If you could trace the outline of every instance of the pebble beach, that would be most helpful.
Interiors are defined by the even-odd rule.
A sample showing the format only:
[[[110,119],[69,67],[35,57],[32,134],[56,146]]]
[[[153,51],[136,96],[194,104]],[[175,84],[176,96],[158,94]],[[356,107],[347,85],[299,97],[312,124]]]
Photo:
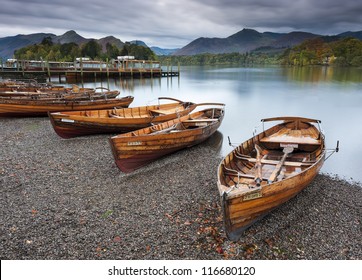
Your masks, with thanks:
[[[2,118],[0,122],[0,256],[2,260],[53,260],[142,259],[220,259],[281,260],[286,259],[321,260],[345,260],[362,259],[362,188],[360,184],[345,181],[335,176],[321,174],[300,194],[248,229],[237,243],[226,240],[217,186],[216,169],[221,160],[220,149],[223,134],[218,132],[204,143],[161,159],[130,174],[123,173],[116,167],[108,140],[110,135],[88,136],[64,140],[54,133],[48,118]]]

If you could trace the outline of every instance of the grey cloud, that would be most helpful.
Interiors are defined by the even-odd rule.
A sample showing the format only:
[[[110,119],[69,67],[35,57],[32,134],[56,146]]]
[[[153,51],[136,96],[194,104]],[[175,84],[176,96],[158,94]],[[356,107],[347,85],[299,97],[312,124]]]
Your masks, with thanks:
[[[130,1],[96,0],[29,0],[3,0],[0,9],[0,37],[17,35],[9,33],[20,30],[38,32],[52,32],[58,35],[68,30],[72,29],[84,36],[92,36],[99,38],[104,36],[113,35],[123,40],[140,39],[151,45],[157,45],[163,47],[180,47],[199,37],[226,37],[240,30],[245,27],[263,31],[285,32],[295,30],[300,30],[322,34],[335,34],[350,30],[354,31],[362,29],[362,5],[359,0],[346,0],[342,2],[338,0],[298,0],[291,2],[287,0],[193,0],[176,1],[170,0],[155,0],[151,1],[137,0]]]

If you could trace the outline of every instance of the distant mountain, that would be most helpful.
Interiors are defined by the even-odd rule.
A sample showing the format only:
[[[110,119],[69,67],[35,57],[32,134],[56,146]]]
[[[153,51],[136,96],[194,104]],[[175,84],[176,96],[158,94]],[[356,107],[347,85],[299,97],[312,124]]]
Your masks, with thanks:
[[[304,41],[308,39],[311,39],[322,36],[320,35],[304,32],[292,32],[285,34],[281,34],[281,36],[271,44],[269,45],[275,48],[287,48],[295,46],[302,43]]]
[[[26,46],[40,43],[45,37],[52,37],[50,38],[56,37],[56,35],[49,33],[35,33],[37,34],[21,35],[12,36],[1,38],[0,39],[0,57],[5,58],[12,58],[15,50]]]
[[[226,48],[229,50],[228,52],[234,51],[239,52],[244,52],[252,50],[258,47],[264,46],[268,46],[280,38],[284,34],[274,33],[270,32],[260,33],[255,30],[251,29],[244,29],[226,38],[226,41],[231,47]]]
[[[179,50],[180,49],[165,49],[157,47],[150,47],[151,50],[157,55],[170,55]],[[142,41],[138,40],[134,40],[129,42],[129,43],[134,44],[139,46],[148,47],[146,43]]]
[[[86,43],[92,40],[93,39],[87,39],[78,34],[75,31],[71,30],[62,35],[53,37],[52,39],[53,43],[63,44],[68,43],[76,43],[77,45],[81,45]],[[116,38],[113,36],[108,36],[103,38],[95,40],[102,46],[102,51],[106,51],[106,47],[107,43],[113,44],[119,48],[123,48],[124,44],[120,39]]]
[[[347,37],[354,37],[362,40],[362,31],[352,32],[348,31],[334,36],[323,36],[316,34],[304,32],[277,33],[269,32],[261,33],[252,29],[244,29],[226,38],[207,38],[201,37],[191,42],[187,45],[180,49],[164,49],[156,47],[150,47],[157,55],[193,55],[203,53],[214,53],[212,54],[223,53],[238,52],[243,53],[255,50],[281,51],[286,48],[292,47],[301,43],[307,39],[311,39],[317,37],[321,37],[326,41],[332,41]],[[49,33],[38,33],[26,35],[19,35],[0,38],[0,57],[4,59],[13,57],[14,50],[33,44],[38,44],[46,37],[51,37],[53,42],[62,44],[72,42],[81,45],[92,40],[85,38],[78,34],[73,29],[59,36]],[[102,46],[104,52],[108,43],[114,44],[121,49],[125,44],[119,39],[112,36],[108,36],[97,40]],[[143,41],[137,40],[129,42],[141,46],[147,46]]]
[[[138,40],[134,40],[129,42],[131,44],[132,44],[145,47],[148,47],[145,42]]]
[[[339,37],[352,37],[356,38],[360,40],[362,40],[362,31],[353,32],[349,31],[347,32],[346,32],[336,35]]]
[[[57,35],[49,33],[38,33],[26,35],[19,35],[0,38],[0,57],[4,59],[13,57],[15,50],[34,44],[40,44],[45,37],[50,37],[55,44],[75,43],[79,45],[84,44],[88,42],[93,39],[85,38],[80,35],[73,30],[71,30],[66,32],[62,35],[57,36]],[[114,44],[119,48],[123,48],[124,44],[121,40],[112,36],[108,36],[100,39],[94,39],[102,46],[102,50],[105,51],[107,43]],[[141,42],[146,45],[143,41],[133,41],[136,42]]]
[[[177,51],[181,49],[178,48],[174,49],[165,49],[157,47],[154,47],[154,46],[150,48],[156,55],[171,55]]]
[[[73,30],[69,30],[71,31],[68,31],[62,35],[53,37],[52,39],[53,43],[57,44],[74,43],[80,45],[89,41],[91,39],[87,39],[78,34]]]
[[[303,32],[292,32],[287,34],[283,33],[275,33],[269,32],[259,33],[258,31],[251,29],[244,29],[226,38],[198,38],[176,52],[172,55],[193,55],[203,53],[227,53],[236,52],[245,53],[259,48],[266,47],[280,48],[285,46],[285,48],[297,45],[305,40],[320,36],[315,34]]]
[[[206,38],[202,37],[193,41],[184,47],[172,54],[175,55],[193,55],[203,53],[227,53],[228,51],[229,50],[225,49],[226,43],[225,45],[226,40],[225,39],[215,38]]]
[[[102,50],[105,51],[106,51],[106,47],[107,43],[112,44],[113,44],[119,48],[122,49],[125,43],[124,43],[119,39],[112,36],[109,36],[102,38],[98,40],[98,43],[102,46]]]

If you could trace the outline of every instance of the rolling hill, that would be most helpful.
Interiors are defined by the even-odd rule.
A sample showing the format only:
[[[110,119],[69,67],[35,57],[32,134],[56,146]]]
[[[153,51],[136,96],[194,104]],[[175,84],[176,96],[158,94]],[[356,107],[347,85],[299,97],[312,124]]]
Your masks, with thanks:
[[[150,47],[157,55],[192,55],[204,53],[210,53],[214,54],[238,52],[243,53],[249,52],[257,49],[282,50],[299,44],[308,39],[318,37],[322,37],[326,40],[335,40],[346,37],[353,37],[362,40],[362,31],[353,32],[349,31],[333,36],[326,36],[305,32],[276,33],[270,32],[265,32],[261,33],[252,29],[242,29],[242,30],[225,38],[209,38],[201,37],[191,42],[180,49],[164,49],[157,47]],[[6,59],[13,57],[14,50],[33,44],[38,44],[46,37],[50,37],[54,43],[59,43],[61,44],[73,42],[79,45],[81,45],[93,39],[85,38],[78,34],[74,30],[70,30],[59,36],[49,33],[38,33],[26,35],[19,35],[0,38],[0,58]],[[97,40],[102,47],[104,52],[107,43],[115,44],[118,48],[122,48],[125,43],[113,36],[108,36]],[[135,40],[129,43],[140,45],[147,46],[143,41]]]
[[[204,53],[213,53],[211,54],[236,52],[243,53],[248,52],[262,47],[283,48],[291,47],[301,43],[305,40],[321,36],[315,34],[304,32],[278,33],[267,32],[261,33],[252,29],[244,29],[226,38],[199,38],[193,41],[173,54],[176,55],[192,55]]]

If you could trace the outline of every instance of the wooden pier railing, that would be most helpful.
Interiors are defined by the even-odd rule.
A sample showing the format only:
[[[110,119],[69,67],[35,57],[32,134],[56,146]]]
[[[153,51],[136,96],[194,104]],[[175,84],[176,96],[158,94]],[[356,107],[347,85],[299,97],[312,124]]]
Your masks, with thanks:
[[[51,78],[51,77],[58,76],[61,81],[62,76],[67,78],[65,79],[77,79],[97,77],[108,77],[137,78],[171,77],[180,76],[180,66],[178,66],[176,72],[172,66],[151,68],[153,67],[143,68],[132,68],[118,67],[114,64],[111,64],[107,62],[97,62],[97,64],[93,63],[92,67],[86,66],[88,63],[81,63],[77,65],[70,62],[58,62],[36,61],[30,61],[14,60],[11,66],[9,63],[4,63],[0,60],[0,76],[25,77],[35,77],[39,76]]]

